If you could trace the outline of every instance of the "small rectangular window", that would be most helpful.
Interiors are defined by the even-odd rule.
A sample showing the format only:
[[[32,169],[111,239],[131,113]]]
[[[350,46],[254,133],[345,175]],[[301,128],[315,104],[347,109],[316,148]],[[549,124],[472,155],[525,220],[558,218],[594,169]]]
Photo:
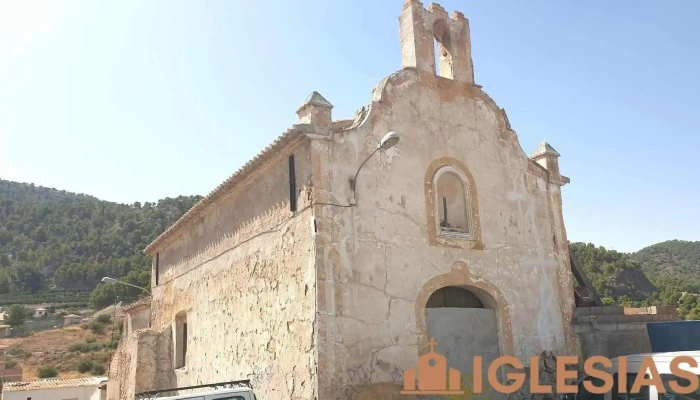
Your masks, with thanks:
[[[295,163],[294,156],[293,154],[289,156],[289,171],[290,209],[293,213],[297,211],[297,195],[296,184],[295,167]]]
[[[174,334],[175,350],[175,368],[177,369],[185,367],[188,339],[188,328],[187,313],[183,311],[176,315],[175,320],[175,330]]]
[[[155,262],[155,285],[157,286],[159,283],[159,253],[156,253]]]
[[[188,326],[186,322],[183,325],[183,336],[182,343],[183,349],[182,353],[183,366],[184,366],[186,358],[187,348],[188,332],[187,330]]]

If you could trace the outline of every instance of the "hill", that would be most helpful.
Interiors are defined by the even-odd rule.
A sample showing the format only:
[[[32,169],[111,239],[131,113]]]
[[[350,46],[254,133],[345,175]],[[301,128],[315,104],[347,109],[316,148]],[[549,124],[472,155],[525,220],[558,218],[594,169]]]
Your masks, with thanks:
[[[142,249],[202,198],[199,196],[184,196],[163,199],[155,203],[120,204],[101,200],[91,196],[15,182],[0,180],[0,294],[11,293],[32,293],[48,291],[89,291],[95,289],[103,276],[121,278],[140,286],[148,286],[150,279],[150,260],[143,255]],[[123,300],[139,296],[139,290],[119,285],[101,285],[90,299],[97,308],[111,303],[118,293]]]
[[[602,246],[597,247],[591,243],[572,243],[570,246],[572,254],[583,268],[587,276],[602,298],[612,299],[616,301],[621,298],[634,302],[641,302],[648,299],[658,289],[647,277],[639,264],[628,254],[606,249]]]
[[[154,203],[120,204],[101,200],[91,196],[26,184],[0,180],[0,303],[8,305],[16,299],[26,303],[60,302],[65,306],[82,306],[87,301],[86,291],[92,291],[88,300],[93,307],[100,308],[112,304],[116,296],[125,301],[132,300],[143,294],[137,289],[122,285],[103,285],[98,282],[104,276],[113,276],[139,286],[148,286],[150,281],[150,261],[142,253],[142,249],[197,202],[201,196],[182,196],[164,199]],[[685,296],[682,302],[683,293],[700,294],[700,242],[672,240],[653,245],[634,253],[623,253],[584,243],[571,243],[572,252],[606,303],[641,306],[681,304],[682,314],[692,316],[696,307],[700,318],[700,306],[696,305],[696,296]]]
[[[637,252],[628,254],[606,249],[589,243],[570,243],[572,254],[584,270],[601,297],[604,303],[611,305],[615,304],[635,307],[653,305],[678,305],[680,316],[686,319],[700,319],[700,304],[698,300],[700,292],[700,242],[691,242],[672,240],[647,247]]]
[[[700,278],[700,242],[696,242],[676,240],[671,240],[646,247],[633,254],[633,258],[639,263],[646,274],[651,277],[684,278],[689,278],[696,279]]]
[[[105,368],[109,365],[110,349],[105,343],[109,343],[113,338],[111,330],[107,329],[103,332],[94,333],[90,330],[83,329],[79,326],[72,326],[61,329],[54,329],[38,332],[30,336],[14,338],[0,338],[0,345],[8,348],[8,360],[15,362],[23,369],[23,380],[36,380],[39,367],[54,366],[57,370],[59,378],[73,378],[90,375],[89,371],[81,372],[77,368],[77,364],[82,360],[87,360],[94,365],[99,365]],[[94,348],[86,349],[86,343],[94,344]],[[114,336],[118,338],[119,332],[117,331]]]

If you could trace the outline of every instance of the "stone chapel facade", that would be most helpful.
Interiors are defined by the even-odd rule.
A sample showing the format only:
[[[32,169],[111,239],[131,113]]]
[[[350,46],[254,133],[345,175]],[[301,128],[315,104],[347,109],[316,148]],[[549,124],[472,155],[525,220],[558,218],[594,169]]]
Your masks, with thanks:
[[[112,363],[108,399],[133,399],[136,392],[249,378],[263,399],[324,399],[399,398],[404,372],[413,369],[431,337],[437,342],[436,351],[446,356],[449,366],[470,376],[471,356],[515,355],[527,366],[531,357],[544,351],[575,356],[580,350],[571,322],[574,310],[574,281],[569,264],[568,244],[562,213],[561,187],[570,181],[559,173],[558,153],[545,142],[529,157],[522,149],[504,111],[474,81],[468,20],[459,12],[448,13],[436,3],[425,8],[418,0],[405,0],[399,21],[402,69],[382,80],[372,91],[370,103],[358,110],[354,119],[333,121],[330,103],[315,91],[298,110],[300,121],[185,214],[145,249],[153,261],[150,310],[138,305],[139,329],[127,329]],[[363,162],[390,130],[400,134],[400,142],[389,150],[377,152],[362,168],[353,194],[349,181]],[[439,65],[435,65],[434,41],[437,45]]]

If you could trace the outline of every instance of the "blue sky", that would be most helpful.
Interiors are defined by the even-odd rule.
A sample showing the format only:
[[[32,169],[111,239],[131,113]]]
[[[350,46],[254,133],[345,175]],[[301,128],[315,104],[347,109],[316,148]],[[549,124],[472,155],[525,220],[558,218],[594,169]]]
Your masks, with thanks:
[[[335,105],[334,118],[351,118],[357,108],[369,102],[372,87],[385,76],[399,69],[398,19],[403,0],[342,2],[325,0],[243,1],[126,0],[113,2],[77,1],[68,2],[8,1],[0,3],[0,178],[85,193],[117,202],[153,201],[166,196],[207,193],[297,120],[295,110],[310,92],[316,89]],[[633,251],[666,239],[700,240],[699,173],[700,134],[696,120],[700,106],[700,29],[697,24],[700,2],[671,0],[631,2],[444,0],[439,3],[450,12],[457,9],[470,19],[476,81],[505,109],[525,151],[530,154],[541,140],[548,140],[561,154],[560,167],[573,183],[564,187],[564,213],[570,240],[591,242],[622,251]]]

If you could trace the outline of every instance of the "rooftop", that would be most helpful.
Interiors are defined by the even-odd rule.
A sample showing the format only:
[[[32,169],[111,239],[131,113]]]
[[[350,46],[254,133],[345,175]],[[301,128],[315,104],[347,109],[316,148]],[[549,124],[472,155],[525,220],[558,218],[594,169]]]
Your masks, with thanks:
[[[237,171],[196,204],[144,249],[145,255],[151,255],[165,242],[171,238],[182,228],[190,222],[198,220],[210,208],[232,191],[263,164],[270,161],[283,148],[301,137],[307,137],[301,132],[293,128],[288,130],[276,139],[273,142],[244,165]],[[320,101],[319,99],[315,99],[313,93],[306,101]]]
[[[120,308],[122,312],[127,313],[131,311],[134,311],[143,307],[151,305],[150,304],[151,300],[150,296],[148,296],[126,305],[121,306]]]
[[[97,386],[107,381],[107,377],[83,377],[85,378],[61,379],[48,379],[32,381],[18,382],[8,382],[4,384],[3,391],[8,392],[32,390],[78,387],[93,386]]]
[[[531,156],[531,158],[535,158],[546,154],[552,155],[556,157],[559,157],[560,155],[550,144],[546,142],[542,142]]]
[[[331,109],[333,108],[333,105],[319,93],[317,91],[313,91],[305,100],[300,108],[301,109],[308,105],[315,105]]]

